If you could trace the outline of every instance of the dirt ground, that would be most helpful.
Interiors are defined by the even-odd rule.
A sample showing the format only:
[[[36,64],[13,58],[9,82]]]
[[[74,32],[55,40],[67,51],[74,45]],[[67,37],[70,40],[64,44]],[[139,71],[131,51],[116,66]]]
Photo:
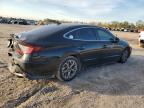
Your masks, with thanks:
[[[0,108],[12,108],[16,107],[21,108],[144,108],[144,49],[139,47],[137,39],[139,34],[135,33],[113,32],[119,37],[128,41],[133,49],[132,54],[127,63],[123,64],[118,63],[102,66],[96,67],[98,66],[89,67],[84,71],[79,74],[75,79],[69,82],[61,82],[55,79],[47,80],[30,80],[23,78],[18,78],[9,73],[7,67],[7,63],[9,62],[7,54],[7,49],[6,47],[7,43],[7,39],[10,33],[15,33],[33,29],[38,26],[33,26],[11,25],[6,25],[0,24]]]

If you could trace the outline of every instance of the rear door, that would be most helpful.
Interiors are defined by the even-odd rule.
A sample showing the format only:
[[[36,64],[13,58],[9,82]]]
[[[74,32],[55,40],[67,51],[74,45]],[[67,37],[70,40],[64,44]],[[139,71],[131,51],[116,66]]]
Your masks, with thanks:
[[[94,34],[93,28],[88,28],[84,27],[86,28],[80,28],[76,30],[75,30],[67,35],[68,38],[73,40],[73,42],[74,40],[76,44],[75,47],[76,49],[79,53],[82,61],[86,63],[94,62],[95,63],[99,61],[99,55],[100,57],[99,49],[99,45],[97,41],[98,37],[96,37],[95,32]]]

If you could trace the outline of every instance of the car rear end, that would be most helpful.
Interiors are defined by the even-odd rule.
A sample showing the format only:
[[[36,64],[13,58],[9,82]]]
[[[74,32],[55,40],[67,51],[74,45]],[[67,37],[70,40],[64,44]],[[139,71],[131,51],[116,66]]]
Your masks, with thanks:
[[[44,48],[39,46],[34,46],[36,45],[29,44],[24,41],[21,40],[19,36],[12,34],[10,40],[9,38],[9,43],[8,45],[9,49],[8,54],[10,58],[11,59],[8,67],[11,73],[12,73],[18,76],[23,77],[27,77],[31,78],[35,76],[35,77],[37,76],[50,75],[51,77],[52,73],[47,72],[51,65],[47,61],[43,61],[43,60],[39,54],[39,52],[44,51]]]
[[[53,24],[51,25],[43,26],[30,31],[19,33],[21,34],[12,34],[9,40],[9,46],[8,44],[9,50],[8,54],[11,60],[9,64],[9,70],[14,74],[19,76],[34,77],[34,78],[43,76],[47,78],[51,77],[52,75],[52,78],[57,70],[57,67],[60,61],[61,54],[56,52],[58,51],[57,50],[60,46],[56,44],[58,44],[58,42],[63,42],[60,40],[64,39],[59,35],[63,34],[63,31],[70,26],[66,25],[61,25]]]
[[[139,46],[140,46],[144,47],[144,31],[141,31],[139,35]]]

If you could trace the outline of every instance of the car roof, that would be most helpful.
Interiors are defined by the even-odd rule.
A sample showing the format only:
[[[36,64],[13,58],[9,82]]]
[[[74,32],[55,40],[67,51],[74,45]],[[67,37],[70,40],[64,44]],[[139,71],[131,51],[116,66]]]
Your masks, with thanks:
[[[47,43],[47,41],[52,42],[52,41],[56,41],[57,37],[59,42],[61,38],[62,39],[63,39],[62,36],[62,35],[70,30],[79,28],[84,27],[98,27],[96,26],[89,25],[85,24],[82,24],[66,23],[64,24],[52,24],[46,25],[36,29],[26,32],[21,33],[20,40],[27,42],[25,43],[33,44],[33,43],[38,45],[38,44],[40,45],[41,43],[41,45],[45,43]]]
[[[60,24],[50,24],[43,26],[43,28],[47,28],[48,30],[49,27],[54,28],[56,29],[57,27],[57,30],[67,29],[68,28],[72,28],[85,27],[99,27],[97,26],[91,25],[78,23],[64,23]]]
[[[39,35],[39,36],[42,35],[40,36],[45,35],[50,36],[51,35],[58,32],[65,31],[66,32],[72,29],[74,29],[82,27],[98,27],[96,26],[84,24],[80,24],[70,23],[63,23],[61,24],[51,24],[40,27],[30,31],[29,31],[24,34],[32,35],[36,35],[34,36]]]

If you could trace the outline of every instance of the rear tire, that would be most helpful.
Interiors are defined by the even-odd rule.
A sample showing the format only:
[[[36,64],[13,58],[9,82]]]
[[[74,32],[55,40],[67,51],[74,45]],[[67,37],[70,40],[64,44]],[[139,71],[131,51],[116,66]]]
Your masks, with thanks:
[[[79,72],[81,68],[81,64],[79,60],[75,57],[71,56],[67,56],[69,57],[64,58],[61,62],[58,69],[56,76],[60,81],[69,81],[76,77],[77,73]]]
[[[139,46],[144,48],[144,43],[143,43],[139,41]]]
[[[128,49],[125,49],[122,53],[121,57],[120,58],[120,63],[125,63],[127,60],[129,56],[129,52]]]

